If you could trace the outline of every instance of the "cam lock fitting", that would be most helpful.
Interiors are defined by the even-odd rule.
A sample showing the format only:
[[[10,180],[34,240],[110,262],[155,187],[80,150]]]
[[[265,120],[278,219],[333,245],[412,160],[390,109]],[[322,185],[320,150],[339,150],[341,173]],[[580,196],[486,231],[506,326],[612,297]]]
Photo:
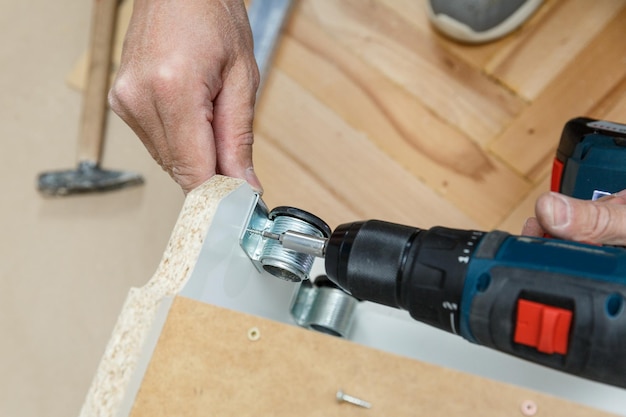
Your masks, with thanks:
[[[293,282],[299,282],[308,278],[316,255],[319,256],[323,255],[324,243],[331,233],[329,226],[322,220],[310,213],[293,207],[283,206],[275,208],[269,212],[263,201],[259,198],[250,213],[240,239],[240,244],[259,272],[265,271],[278,278]],[[295,250],[289,248],[284,245],[282,239],[283,235],[296,240],[308,246],[305,251]]]

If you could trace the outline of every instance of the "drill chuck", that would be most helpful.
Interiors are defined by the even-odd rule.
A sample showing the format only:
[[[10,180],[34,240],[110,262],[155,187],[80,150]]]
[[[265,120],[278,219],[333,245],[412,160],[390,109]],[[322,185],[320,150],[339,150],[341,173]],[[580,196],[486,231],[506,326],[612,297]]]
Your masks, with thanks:
[[[467,267],[472,254],[482,236],[483,232],[458,230],[437,227],[426,230],[380,221],[370,220],[338,226],[327,243],[325,265],[328,277],[357,298],[407,310],[413,318],[453,333],[458,333],[460,322],[459,313]]]

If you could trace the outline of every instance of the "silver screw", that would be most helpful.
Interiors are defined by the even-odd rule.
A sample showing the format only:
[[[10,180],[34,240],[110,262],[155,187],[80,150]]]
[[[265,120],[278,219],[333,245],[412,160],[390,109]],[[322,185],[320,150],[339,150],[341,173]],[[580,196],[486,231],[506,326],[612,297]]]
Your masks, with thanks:
[[[342,390],[339,390],[336,395],[337,401],[342,402],[347,402],[354,405],[368,409],[372,407],[370,403],[366,401],[352,396],[344,393]]]

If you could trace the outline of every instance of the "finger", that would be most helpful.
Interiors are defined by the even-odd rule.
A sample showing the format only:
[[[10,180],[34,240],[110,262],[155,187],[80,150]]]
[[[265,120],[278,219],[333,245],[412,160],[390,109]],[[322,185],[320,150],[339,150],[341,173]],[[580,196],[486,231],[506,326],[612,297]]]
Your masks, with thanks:
[[[603,244],[626,245],[626,206],[623,202],[622,197],[601,202],[585,201],[572,198],[556,193],[545,193],[537,199],[536,210],[537,218],[542,227],[549,233],[555,237],[571,240]]]
[[[205,85],[198,85],[186,76],[181,76],[186,73],[175,66],[160,69],[158,77],[152,85],[154,104],[164,130],[165,141],[165,149],[157,149],[161,158],[164,167],[181,187],[186,194],[216,174],[215,147],[212,128],[213,110],[211,102],[212,94]]]
[[[133,131],[141,141],[152,157],[158,164],[162,166],[161,158],[157,148],[165,148],[165,134],[154,106],[141,95],[137,93],[137,84],[133,83],[129,75],[120,71],[117,76],[109,92],[108,97],[109,104],[111,108]],[[146,123],[147,120],[152,120],[154,123]],[[162,146],[157,146],[160,141]]]
[[[522,229],[522,235],[527,236],[540,237],[544,236],[544,231],[537,219],[538,218],[532,217],[527,219]]]
[[[255,65],[241,65],[231,70],[224,81],[223,87],[215,101],[215,109],[213,126],[214,130],[217,158],[217,167],[220,174],[243,179],[247,181],[253,189],[262,193],[262,186],[254,170],[253,164],[252,149],[254,140],[253,127],[254,107],[258,85],[258,70]]]
[[[604,196],[596,200],[596,201],[605,203],[620,204],[626,204],[626,190],[622,190],[622,191],[612,194]]]

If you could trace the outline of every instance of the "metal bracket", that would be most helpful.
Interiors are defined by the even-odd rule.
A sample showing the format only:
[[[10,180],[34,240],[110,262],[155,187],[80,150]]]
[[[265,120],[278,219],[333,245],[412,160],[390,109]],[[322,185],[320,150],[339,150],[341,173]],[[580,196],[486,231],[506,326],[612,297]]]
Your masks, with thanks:
[[[309,280],[303,281],[295,296],[291,309],[292,316],[297,324],[302,327],[339,337],[347,337],[352,326],[354,315],[358,300],[340,289],[324,285],[318,285]]]
[[[330,228],[321,219],[305,211],[291,207],[278,207],[269,212],[265,204],[257,195],[257,200],[250,212],[240,238],[240,244],[259,272],[265,271],[283,280],[297,282],[308,279],[315,257],[311,255],[284,248],[279,241],[265,238],[261,233],[266,232],[279,235],[287,231],[292,231],[319,237],[330,237]]]

